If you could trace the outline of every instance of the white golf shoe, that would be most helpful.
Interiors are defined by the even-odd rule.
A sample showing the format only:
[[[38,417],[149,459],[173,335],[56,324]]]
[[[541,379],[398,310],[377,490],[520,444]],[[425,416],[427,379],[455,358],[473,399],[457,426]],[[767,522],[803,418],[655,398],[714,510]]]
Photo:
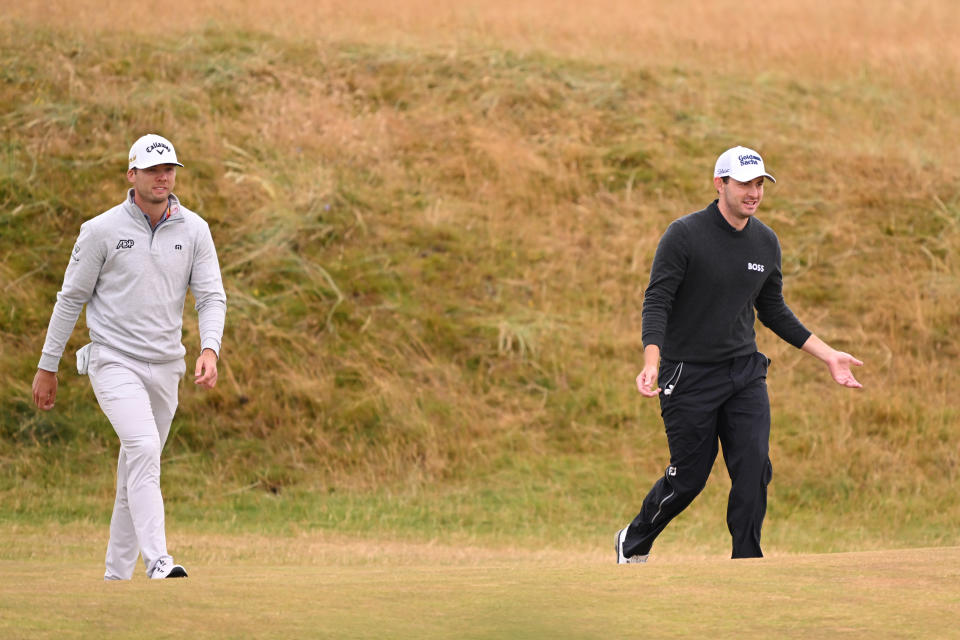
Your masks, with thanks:
[[[150,577],[153,579],[180,578],[187,578],[187,573],[181,565],[173,563],[172,559],[168,558],[162,558],[157,561]]]
[[[625,527],[616,534],[615,543],[617,554],[617,564],[642,563],[648,562],[647,561],[649,554],[641,555],[625,556],[623,550],[623,545],[626,535],[628,527]]]

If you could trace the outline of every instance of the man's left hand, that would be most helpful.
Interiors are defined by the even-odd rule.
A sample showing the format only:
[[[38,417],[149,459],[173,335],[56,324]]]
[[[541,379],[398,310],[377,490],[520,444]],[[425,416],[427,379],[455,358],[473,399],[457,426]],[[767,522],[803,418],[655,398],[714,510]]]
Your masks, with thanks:
[[[862,366],[862,362],[847,353],[836,351],[826,362],[833,378],[837,383],[850,388],[862,388],[862,384],[856,380],[851,370],[851,365]]]
[[[862,384],[858,382],[851,371],[851,365],[862,366],[863,362],[847,353],[835,350],[812,333],[802,346],[802,350],[821,360],[827,365],[832,377],[838,384],[850,388],[862,388]]]
[[[194,383],[209,389],[214,388],[218,379],[217,364],[218,356],[212,349],[206,348],[201,353],[196,362],[195,375]]]

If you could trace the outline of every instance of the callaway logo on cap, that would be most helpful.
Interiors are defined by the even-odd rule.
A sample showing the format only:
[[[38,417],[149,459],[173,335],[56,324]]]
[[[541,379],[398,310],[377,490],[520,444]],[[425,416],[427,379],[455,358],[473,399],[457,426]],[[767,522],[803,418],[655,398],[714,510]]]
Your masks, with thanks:
[[[737,146],[726,151],[720,155],[716,163],[714,177],[729,177],[741,182],[748,182],[760,176],[767,178],[775,183],[775,178],[765,171],[763,160],[757,152],[745,147]]]
[[[169,164],[183,166],[177,159],[176,153],[172,143],[168,140],[156,134],[147,134],[138,139],[131,148],[130,152],[128,169],[145,169],[156,165]]]

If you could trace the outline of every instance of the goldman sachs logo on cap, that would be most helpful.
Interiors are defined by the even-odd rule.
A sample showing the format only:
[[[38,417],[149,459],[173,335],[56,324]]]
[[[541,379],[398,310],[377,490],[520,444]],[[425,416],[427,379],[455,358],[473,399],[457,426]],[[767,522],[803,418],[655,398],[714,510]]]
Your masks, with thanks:
[[[146,152],[149,153],[155,150],[161,155],[164,153],[164,150],[171,151],[170,147],[165,144],[161,142],[154,142],[145,149]]]
[[[763,161],[759,156],[755,155],[739,155],[738,159],[741,166],[748,165],[755,165],[759,164]]]

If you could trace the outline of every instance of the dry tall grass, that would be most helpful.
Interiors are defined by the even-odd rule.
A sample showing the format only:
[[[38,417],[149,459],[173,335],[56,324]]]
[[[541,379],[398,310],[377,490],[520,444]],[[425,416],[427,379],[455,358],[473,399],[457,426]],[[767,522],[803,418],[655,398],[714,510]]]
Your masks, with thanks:
[[[632,388],[640,356],[640,301],[655,243],[668,222],[711,199],[709,176],[716,153],[738,142],[761,149],[779,183],[768,191],[761,216],[782,236],[788,301],[818,335],[866,360],[863,394],[832,388],[824,369],[761,330],[761,347],[773,358],[775,479],[771,516],[813,521],[821,511],[850,516],[897,544],[955,542],[957,456],[956,354],[960,169],[951,134],[959,130],[956,32],[960,18],[951,3],[771,2],[748,12],[733,2],[636,3],[366,1],[346,3],[169,2],[160,16],[124,2],[20,3],[4,7],[2,29],[3,166],[0,221],[2,363],[4,494],[28,477],[43,485],[65,451],[103,452],[110,435],[88,436],[98,419],[83,382],[65,372],[59,414],[38,417],[27,403],[28,386],[69,247],[80,224],[121,197],[124,153],[135,135],[153,129],[172,137],[186,161],[178,185],[182,199],[213,223],[230,300],[221,385],[212,395],[186,388],[173,450],[203,452],[207,470],[224,487],[425,487],[436,481],[508,492],[530,468],[547,477],[570,458],[609,471],[593,478],[595,492],[613,495],[580,510],[583,518],[632,516],[639,498],[629,482],[608,490],[603,484],[630,476],[642,487],[658,475],[667,455],[654,403],[643,403]],[[885,528],[891,516],[904,524],[894,533]]]
[[[952,36],[960,25],[960,18],[950,0],[921,0],[917,2],[846,0],[799,3],[775,0],[751,7],[732,0],[684,0],[668,4],[653,1],[605,0],[585,4],[568,0],[403,0],[320,0],[309,2],[295,0],[230,2],[170,0],[161,15],[115,0],[52,1],[48,2],[5,2],[4,13],[9,19],[85,32],[159,34],[177,36],[217,24],[273,33],[282,38],[361,41],[402,46],[454,47],[482,42],[519,51],[547,50],[569,57],[644,64],[678,63],[753,73],[776,69],[818,77],[861,70],[865,66],[891,68],[902,77],[949,68],[955,72],[960,47]]]

